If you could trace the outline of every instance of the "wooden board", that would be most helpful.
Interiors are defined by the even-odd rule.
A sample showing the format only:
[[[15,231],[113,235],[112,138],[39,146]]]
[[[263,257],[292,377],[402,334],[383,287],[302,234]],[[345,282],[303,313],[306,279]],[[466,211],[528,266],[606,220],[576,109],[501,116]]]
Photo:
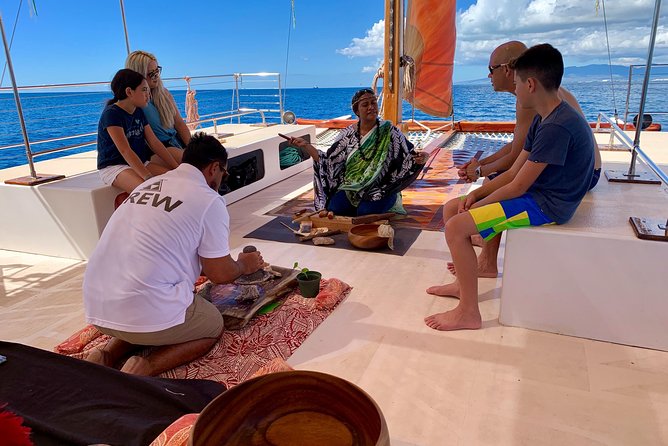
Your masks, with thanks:
[[[223,316],[225,329],[236,330],[244,327],[260,308],[267,304],[285,296],[297,286],[296,276],[300,272],[295,269],[281,267],[272,265],[272,269],[282,274],[282,277],[271,279],[259,285],[239,285],[234,283],[218,285],[207,283],[197,294],[211,302],[217,307]],[[257,298],[250,300],[239,300],[241,294],[249,291],[253,293],[257,292]]]
[[[310,217],[310,219],[313,223],[313,227],[317,228],[320,227],[326,227],[331,230],[340,230],[347,233],[352,226],[352,217],[336,216],[334,218],[330,219],[326,217],[320,217],[316,215]]]
[[[326,217],[319,217],[315,215],[310,218],[313,223],[313,227],[317,228],[320,227],[326,227],[331,230],[340,230],[343,232],[349,232],[350,228],[355,226],[352,222],[352,217],[335,216],[334,218],[330,219]],[[374,221],[374,223],[384,224],[388,222],[388,219]]]
[[[27,176],[5,180],[6,184],[31,186],[65,178],[65,175],[57,174],[37,174],[37,177]]]

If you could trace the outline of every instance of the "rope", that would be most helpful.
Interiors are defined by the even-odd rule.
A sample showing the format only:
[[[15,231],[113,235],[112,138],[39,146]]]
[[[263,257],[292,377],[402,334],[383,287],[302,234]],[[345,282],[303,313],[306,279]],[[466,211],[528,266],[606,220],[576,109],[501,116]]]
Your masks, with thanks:
[[[375,94],[378,98],[379,106],[379,116],[383,116],[384,107],[384,103],[381,97],[378,96],[378,92],[377,83],[378,79],[384,78],[384,63],[382,63],[375,74],[372,83],[372,88]]]
[[[608,54],[611,85],[613,99],[614,115],[616,121],[618,117],[618,112],[616,102],[615,90],[614,85],[614,81],[612,69],[611,55],[610,48],[608,32],[607,19],[605,5],[605,0],[601,0],[604,20],[607,49]],[[597,10],[598,8],[598,0],[597,1]]]
[[[284,169],[300,163],[302,160],[299,149],[291,146],[289,146],[279,151],[279,160],[280,168]]]
[[[190,81],[192,80],[187,75],[184,79],[187,84],[187,90],[185,103],[186,109],[186,121],[187,125],[190,130],[194,130],[199,125],[194,123],[200,119],[198,111],[198,103],[195,97],[196,91],[191,89]]]
[[[409,56],[405,55],[401,57],[401,62],[404,67],[403,92],[404,92],[403,97],[412,97],[415,87],[415,63],[413,58]]]
[[[407,55],[401,56],[401,65],[405,67],[404,71],[403,88],[403,98],[410,98],[411,110],[411,121],[415,121],[415,107],[413,97],[414,92],[416,83],[415,68],[415,62],[413,58]]]

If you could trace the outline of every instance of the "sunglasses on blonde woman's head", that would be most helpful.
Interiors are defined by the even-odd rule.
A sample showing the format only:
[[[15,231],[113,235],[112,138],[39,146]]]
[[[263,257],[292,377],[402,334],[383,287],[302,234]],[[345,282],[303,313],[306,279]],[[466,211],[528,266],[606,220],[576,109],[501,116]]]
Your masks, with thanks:
[[[152,78],[150,79],[155,79],[159,77],[161,73],[162,69],[162,67],[161,66],[157,66],[157,68],[147,73],[147,77]]]

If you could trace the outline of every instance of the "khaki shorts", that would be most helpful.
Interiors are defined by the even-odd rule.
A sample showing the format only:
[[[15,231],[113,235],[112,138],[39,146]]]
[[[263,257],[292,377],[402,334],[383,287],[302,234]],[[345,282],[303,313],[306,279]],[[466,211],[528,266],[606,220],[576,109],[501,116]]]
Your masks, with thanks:
[[[153,346],[172,345],[205,338],[218,338],[222,333],[224,325],[222,316],[217,308],[213,304],[199,296],[195,296],[192,304],[187,308],[184,323],[161,331],[136,333],[120,331],[103,327],[96,327],[102,333],[119,339],[135,345],[149,345]]]

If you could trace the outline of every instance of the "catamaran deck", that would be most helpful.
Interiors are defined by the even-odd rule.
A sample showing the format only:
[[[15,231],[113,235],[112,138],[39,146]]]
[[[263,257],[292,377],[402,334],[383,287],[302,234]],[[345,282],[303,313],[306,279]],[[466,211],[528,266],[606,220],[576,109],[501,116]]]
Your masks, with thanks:
[[[437,332],[424,325],[423,317],[455,307],[456,300],[430,296],[423,291],[427,286],[453,279],[445,270],[445,261],[450,259],[442,233],[424,231],[404,257],[253,240],[266,259],[275,264],[288,266],[297,261],[301,265],[322,271],[324,277],[338,277],[354,287],[348,298],[319,326],[287,362],[297,369],[327,372],[346,379],[362,387],[376,400],[386,417],[393,446],[438,445],[515,445],[522,444],[589,445],[668,444],[668,353],[499,325],[498,319],[501,279],[480,279],[480,303],[483,319],[482,331]],[[85,262],[2,250],[0,254],[0,338],[50,350],[84,324],[80,292]],[[235,253],[251,241],[242,236],[273,218],[262,214],[308,187],[312,176],[310,169],[229,205],[231,224],[231,244]],[[643,134],[643,147],[666,170],[668,166],[667,134]],[[51,172],[50,164],[59,163],[57,172],[68,174],[67,164],[94,163],[94,155],[88,153],[48,162],[37,170]],[[626,169],[630,156],[626,151],[603,152],[604,168]],[[625,186],[624,200],[633,200],[634,194],[645,194],[648,186]],[[657,213],[666,216],[668,205],[657,203]],[[607,141],[606,135],[598,135],[599,141]],[[628,277],[629,282],[643,279]],[[654,292],[666,294],[665,288]]]

